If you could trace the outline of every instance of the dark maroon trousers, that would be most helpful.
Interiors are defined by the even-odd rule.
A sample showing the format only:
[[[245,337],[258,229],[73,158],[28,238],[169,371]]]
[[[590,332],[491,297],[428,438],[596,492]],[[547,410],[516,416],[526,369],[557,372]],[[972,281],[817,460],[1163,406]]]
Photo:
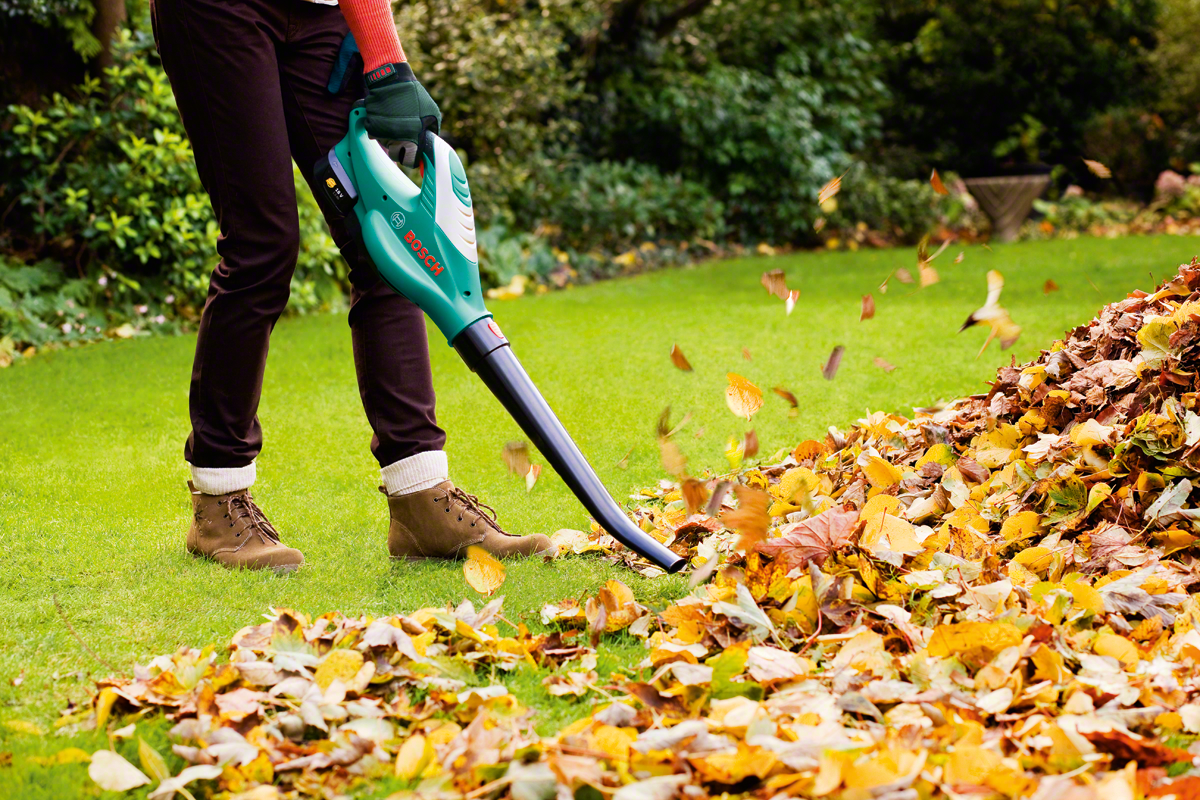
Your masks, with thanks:
[[[246,466],[261,452],[262,432],[257,415],[271,331],[287,302],[300,239],[292,166],[293,159],[310,182],[315,161],[345,135],[349,111],[361,92],[351,90],[335,97],[325,88],[348,25],[338,7],[295,0],[153,0],[151,5],[156,41],[194,151],[198,171],[220,225],[219,256],[202,314],[190,388],[191,433],[184,448],[187,462],[200,467],[229,468]],[[442,449],[446,436],[437,424],[423,312],[380,281],[361,242],[335,221],[329,228],[349,267],[352,290],[349,317],[360,395],[374,435],[370,446],[381,467],[423,451]]]

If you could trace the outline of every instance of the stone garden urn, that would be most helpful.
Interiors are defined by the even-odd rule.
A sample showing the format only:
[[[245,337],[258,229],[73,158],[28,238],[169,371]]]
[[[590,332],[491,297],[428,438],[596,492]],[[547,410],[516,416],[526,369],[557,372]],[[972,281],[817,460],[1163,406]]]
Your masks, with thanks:
[[[1029,215],[1033,202],[1045,189],[1050,181],[1050,174],[1029,174],[965,179],[965,183],[969,191],[992,221],[994,239],[1003,242],[1013,241],[1017,237],[1021,224]]]

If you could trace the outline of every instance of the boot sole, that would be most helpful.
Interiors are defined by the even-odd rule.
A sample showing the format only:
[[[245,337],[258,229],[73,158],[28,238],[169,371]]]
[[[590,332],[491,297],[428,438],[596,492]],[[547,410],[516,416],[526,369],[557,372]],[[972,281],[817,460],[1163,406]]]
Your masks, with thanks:
[[[203,553],[189,549],[187,552],[197,559],[208,561],[222,566],[230,570],[265,571],[269,570],[273,572],[277,575],[284,575],[296,572],[303,564],[292,564],[273,566],[256,567],[241,565],[230,565],[224,564],[216,559]]]

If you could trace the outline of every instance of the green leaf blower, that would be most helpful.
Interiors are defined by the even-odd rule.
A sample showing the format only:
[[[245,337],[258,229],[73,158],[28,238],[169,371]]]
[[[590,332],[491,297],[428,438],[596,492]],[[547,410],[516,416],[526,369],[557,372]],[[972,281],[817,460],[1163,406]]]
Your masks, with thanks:
[[[671,573],[678,571],[686,561],[636,526],[615,502],[526,373],[484,304],[480,284],[472,201],[464,168],[455,150],[434,133],[427,131],[416,161],[424,169],[420,187],[413,183],[378,142],[367,136],[363,109],[351,111],[348,134],[314,167],[319,200],[327,213],[345,218],[352,230],[357,226],[382,280],[425,311],[468,365],[484,382],[593,517],[619,542]]]

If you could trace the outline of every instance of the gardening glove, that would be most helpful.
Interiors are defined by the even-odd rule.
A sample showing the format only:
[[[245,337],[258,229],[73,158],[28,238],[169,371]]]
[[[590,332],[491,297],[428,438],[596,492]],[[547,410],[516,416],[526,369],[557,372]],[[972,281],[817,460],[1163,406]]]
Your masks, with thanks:
[[[426,147],[426,131],[437,133],[440,129],[441,111],[424,88],[416,79],[408,62],[384,64],[366,74],[365,127],[368,134],[384,144],[392,158],[407,167],[415,167],[418,153]]]

